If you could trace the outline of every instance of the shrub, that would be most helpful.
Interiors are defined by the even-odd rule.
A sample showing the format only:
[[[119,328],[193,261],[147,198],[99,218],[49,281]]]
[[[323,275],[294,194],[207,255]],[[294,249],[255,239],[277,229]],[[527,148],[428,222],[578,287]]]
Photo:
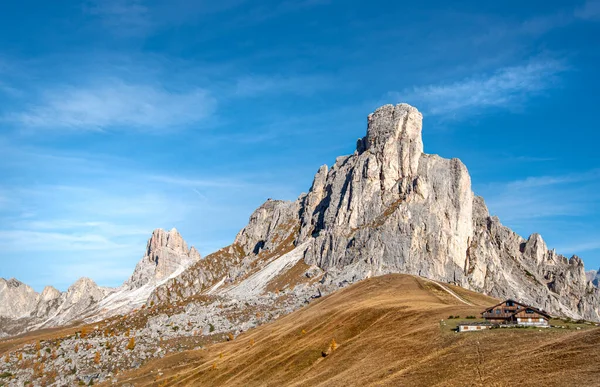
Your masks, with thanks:
[[[233,341],[234,339],[234,335],[230,332],[227,337],[228,342],[229,341]]]
[[[306,331],[303,329],[302,328],[301,334],[304,335],[306,334]]]
[[[101,355],[99,351],[97,351],[94,358],[94,362],[95,364],[99,364],[101,359]]]
[[[135,338],[133,337],[131,337],[126,347],[129,350],[133,350],[135,347]]]
[[[451,315],[447,318],[450,319],[454,319],[454,317],[455,316]]]
[[[209,332],[214,332],[215,330],[215,328],[213,324],[209,324]]]
[[[476,316],[470,315],[471,316],[466,316],[467,319],[476,319]]]
[[[51,349],[47,347],[46,349],[45,347],[45,350],[47,353],[51,353]]]
[[[77,343],[74,348],[75,353],[78,353],[79,347],[79,346]]]
[[[7,353],[5,357],[5,363],[10,363],[10,357],[8,353]]]
[[[331,343],[330,344],[330,348],[331,352],[335,351],[338,345],[337,344],[335,340],[336,339],[332,339]]]
[[[250,346],[254,346],[255,342],[255,340],[254,339],[250,339]]]

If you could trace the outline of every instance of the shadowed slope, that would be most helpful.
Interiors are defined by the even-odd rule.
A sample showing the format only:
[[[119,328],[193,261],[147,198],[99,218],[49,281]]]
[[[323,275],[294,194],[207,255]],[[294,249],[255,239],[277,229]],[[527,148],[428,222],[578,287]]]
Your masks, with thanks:
[[[447,287],[461,299],[475,305],[469,306],[435,283],[407,275],[388,275],[363,281],[315,302],[304,308],[272,323],[247,332],[231,342],[216,344],[204,350],[185,352],[154,361],[135,372],[119,376],[119,383],[149,384],[174,386],[189,385],[273,386],[286,385],[456,385],[504,385],[515,383],[522,385],[594,385],[600,376],[597,365],[600,360],[600,329],[594,328],[575,330],[504,329],[465,334],[454,333],[440,321],[451,315],[477,315],[484,307],[496,303],[494,299],[456,287]],[[332,353],[329,348],[332,338],[339,345]],[[330,352],[326,357],[321,356],[323,351]]]

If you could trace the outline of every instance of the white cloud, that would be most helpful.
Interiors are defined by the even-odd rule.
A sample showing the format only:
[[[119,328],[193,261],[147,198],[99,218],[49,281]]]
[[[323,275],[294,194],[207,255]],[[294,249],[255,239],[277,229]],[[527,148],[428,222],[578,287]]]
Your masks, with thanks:
[[[482,74],[451,83],[434,84],[425,86],[419,86],[399,92],[393,92],[389,94],[398,100],[405,101],[419,107],[428,114],[450,116],[476,112],[480,109],[493,107],[498,108],[509,108],[522,103],[532,96],[538,95],[556,84],[558,74],[568,69],[563,62],[550,59],[544,60],[538,59],[523,65],[502,68],[490,74]]]
[[[167,130],[187,124],[196,123],[205,119],[215,110],[216,102],[206,90],[198,88],[186,91],[171,91],[162,87],[143,84],[130,84],[120,80],[96,81],[93,86],[77,87],[57,87],[43,93],[41,101],[27,110],[5,117],[29,129],[43,129],[91,131],[102,131],[107,129],[152,131]]]

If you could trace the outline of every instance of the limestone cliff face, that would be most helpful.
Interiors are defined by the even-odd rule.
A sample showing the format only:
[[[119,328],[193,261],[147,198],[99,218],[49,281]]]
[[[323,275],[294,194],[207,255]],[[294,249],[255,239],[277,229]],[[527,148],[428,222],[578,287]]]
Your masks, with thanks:
[[[187,267],[198,261],[201,257],[197,250],[193,247],[189,248],[177,230],[173,228],[169,231],[158,229],[154,230],[152,235],[147,244],[145,256],[139,261],[132,275],[125,285],[132,289],[136,289],[149,283],[157,283],[167,278],[177,271],[181,271]]]
[[[15,319],[28,316],[33,311],[38,300],[39,296],[31,287],[13,278],[8,280],[0,278],[0,317]]]
[[[310,239],[310,247],[305,258],[306,263],[317,265],[324,269],[342,269],[357,263],[373,275],[391,272],[405,272],[454,281],[461,277],[468,243],[473,231],[472,210],[473,196],[470,185],[470,178],[464,165],[457,159],[450,160],[424,154],[421,138],[421,114],[413,107],[403,104],[396,106],[384,106],[369,116],[367,136],[359,141],[357,149],[353,155],[339,158],[330,170],[321,167],[305,200],[299,243]]]
[[[248,225],[241,231],[230,249],[236,253],[235,258],[221,264],[231,270],[222,269],[220,273],[241,272],[239,262],[255,262],[266,249],[275,249],[278,242],[278,226],[282,224],[295,225],[293,246],[307,246],[304,256],[305,264],[317,266],[326,273],[322,285],[338,286],[374,275],[397,272],[424,276],[432,279],[450,282],[500,298],[511,297],[536,305],[553,313],[600,321],[600,295],[598,289],[586,280],[582,262],[578,257],[566,258],[548,249],[540,235],[533,234],[526,240],[502,225],[496,217],[491,217],[483,199],[473,194],[468,170],[459,159],[447,159],[423,153],[421,134],[422,116],[415,108],[405,104],[383,106],[368,117],[367,136],[358,140],[356,150],[352,155],[339,157],[331,168],[324,166],[319,169],[309,192],[294,202],[268,201],[253,214]],[[173,280],[183,287],[192,285],[194,277],[210,278],[208,267],[203,267],[184,280],[180,278]],[[189,292],[200,291],[198,287],[190,286]],[[215,283],[208,279],[202,286]]]
[[[301,200],[291,202],[269,199],[250,216],[249,224],[238,233],[233,244],[207,256],[191,266],[178,276],[169,280],[163,285],[157,288],[150,297],[148,302],[171,302],[202,293],[210,293],[219,286],[232,283],[263,267],[271,261],[294,248],[299,228],[299,215]]]

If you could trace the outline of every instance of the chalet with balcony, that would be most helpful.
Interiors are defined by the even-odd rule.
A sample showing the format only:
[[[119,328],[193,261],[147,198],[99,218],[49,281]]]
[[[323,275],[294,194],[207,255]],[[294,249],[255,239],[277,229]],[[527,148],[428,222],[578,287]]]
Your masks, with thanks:
[[[487,321],[494,324],[510,324],[536,326],[549,326],[550,315],[544,311],[510,299],[489,308],[482,312],[482,317]]]

